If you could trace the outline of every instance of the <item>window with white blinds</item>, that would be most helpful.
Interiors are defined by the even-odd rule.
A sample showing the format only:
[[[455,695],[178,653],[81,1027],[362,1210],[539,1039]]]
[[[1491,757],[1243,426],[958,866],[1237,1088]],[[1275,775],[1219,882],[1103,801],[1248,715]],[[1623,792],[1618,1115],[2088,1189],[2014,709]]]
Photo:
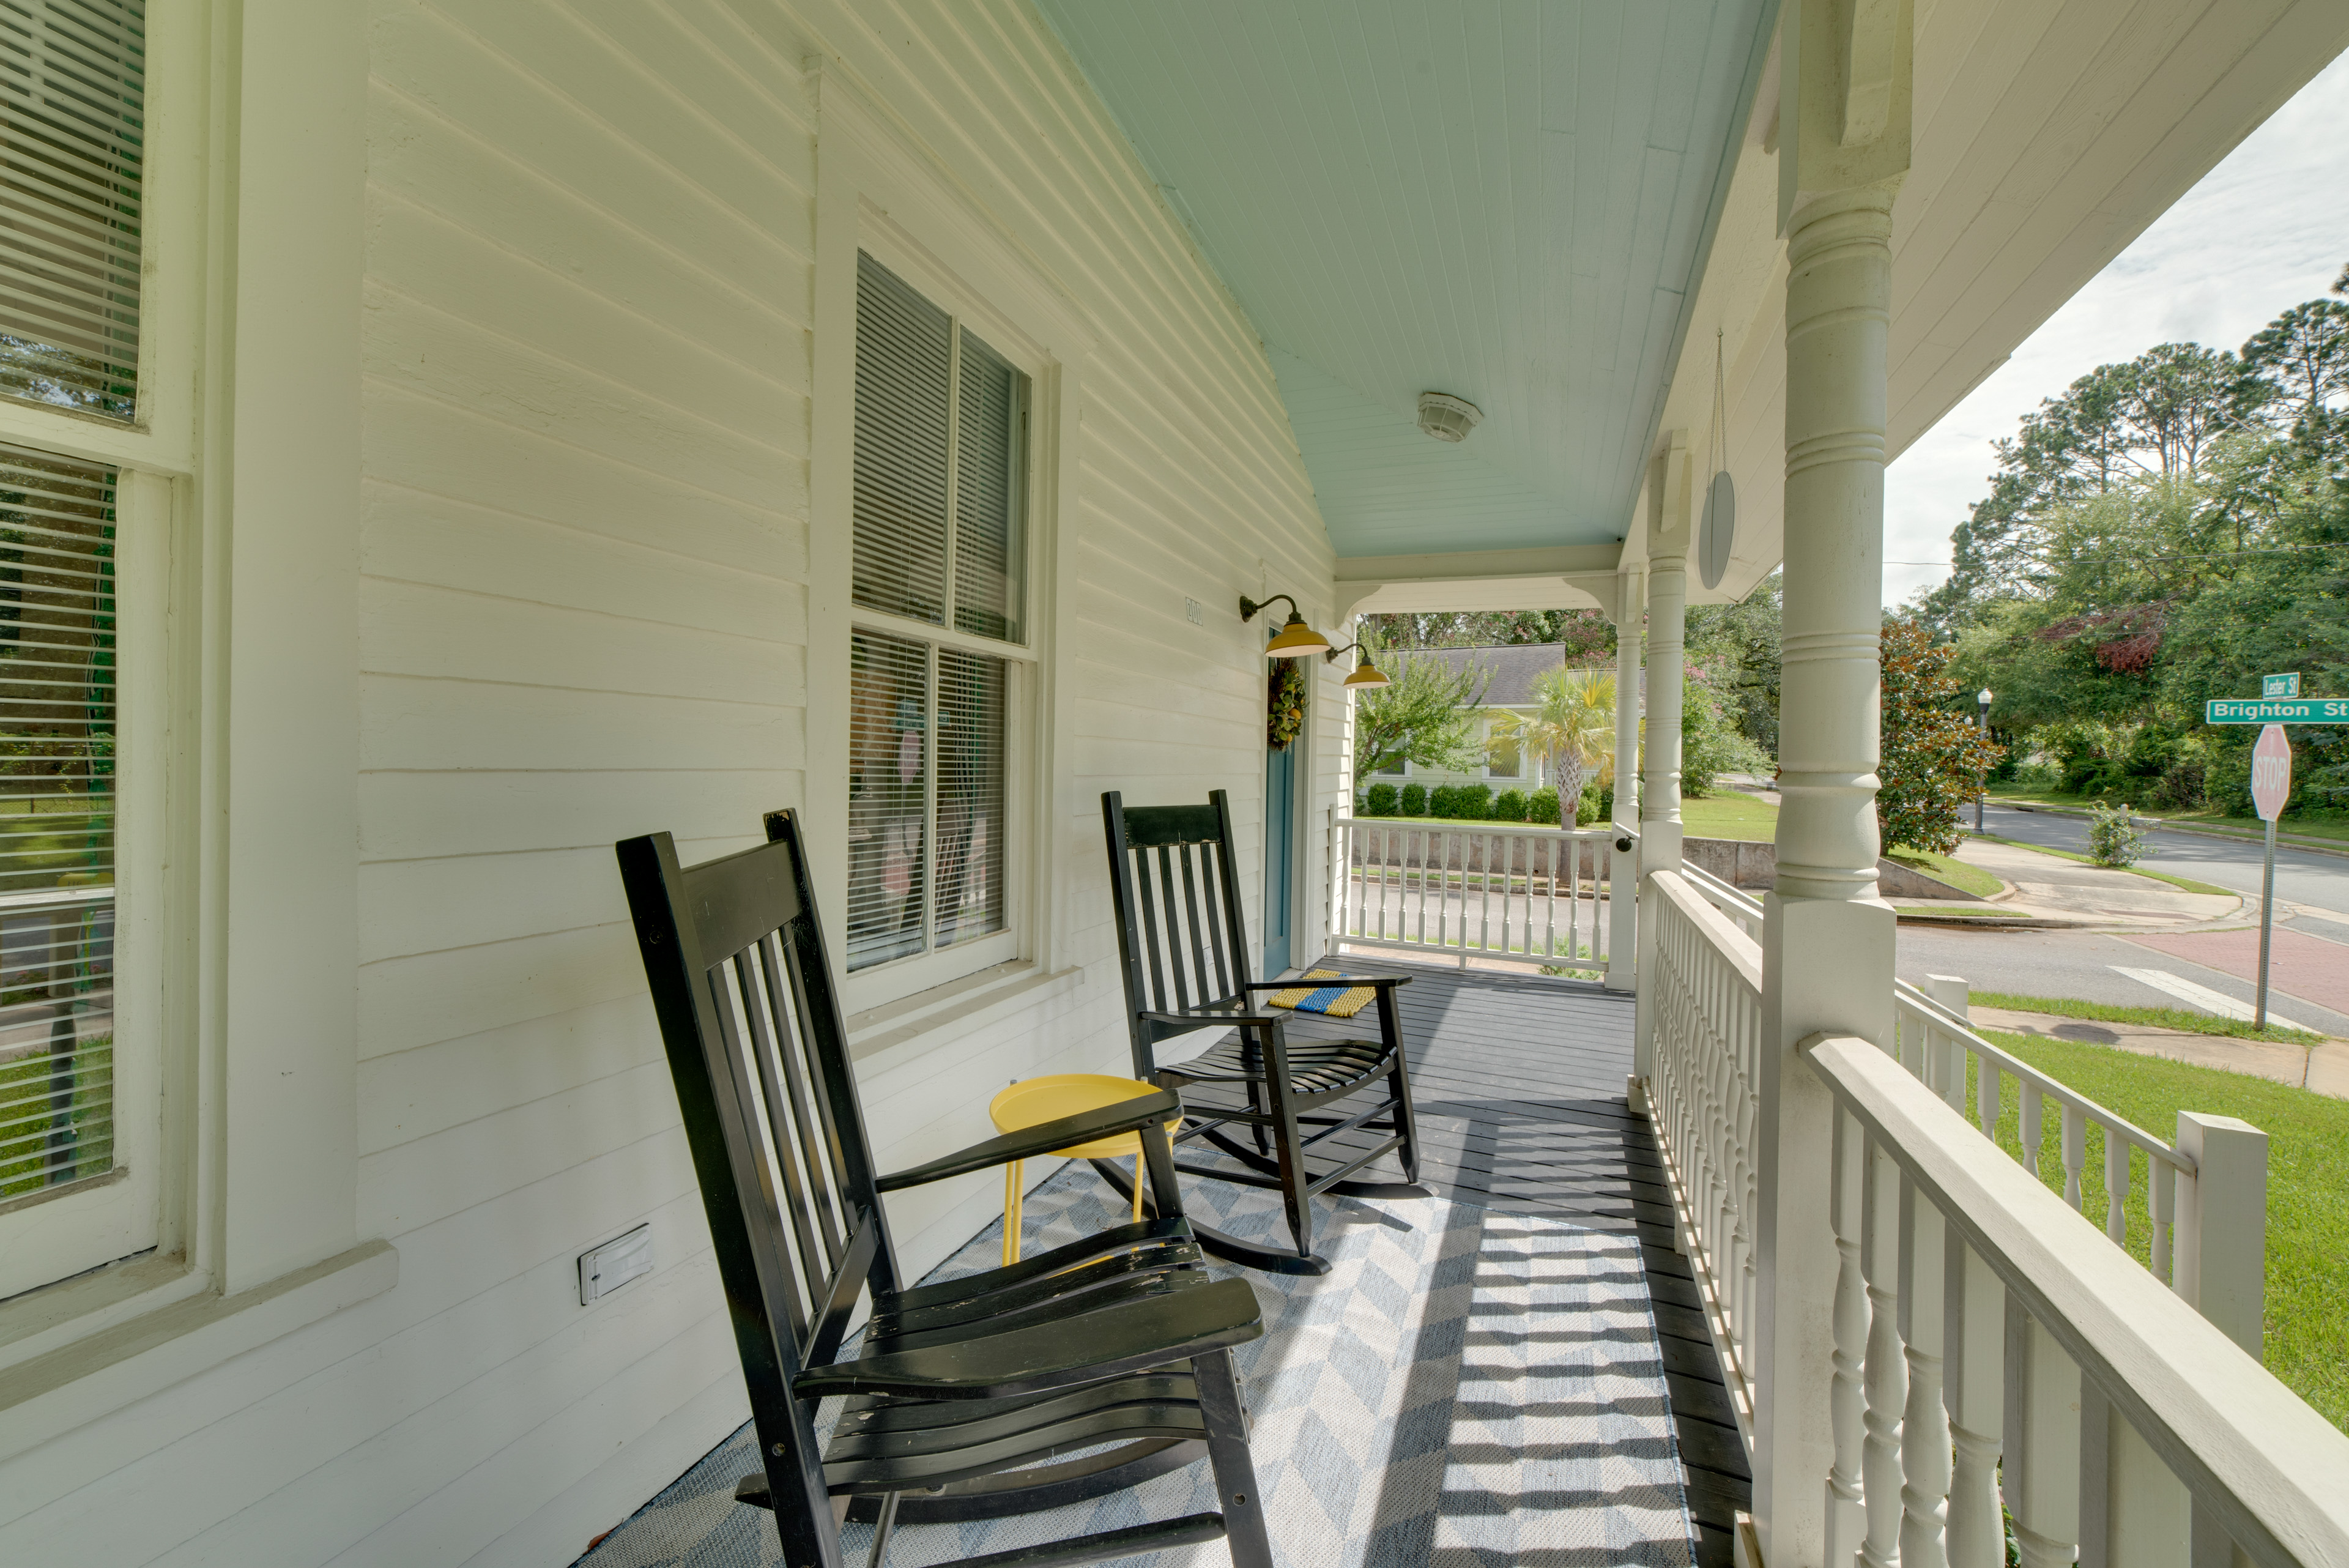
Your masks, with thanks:
[[[115,758],[117,677],[115,471],[104,466],[0,445],[0,1202],[110,1171],[113,1162],[113,1012]]]
[[[943,628],[936,640],[899,625],[863,625],[853,634],[847,966],[852,971],[968,943],[1009,929],[1006,870],[1009,711],[1019,665],[968,644],[1024,640],[1026,462],[1030,378],[874,258],[859,253],[852,602],[864,611]]]
[[[137,415],[144,94],[144,0],[0,0],[0,394],[129,421]]]

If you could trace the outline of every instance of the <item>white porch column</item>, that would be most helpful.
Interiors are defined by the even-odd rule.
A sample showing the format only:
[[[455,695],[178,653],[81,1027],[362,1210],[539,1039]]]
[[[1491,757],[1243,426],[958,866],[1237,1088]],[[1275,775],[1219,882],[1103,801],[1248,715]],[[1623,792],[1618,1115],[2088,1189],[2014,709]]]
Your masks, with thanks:
[[[1691,542],[1691,458],[1686,430],[1665,431],[1663,447],[1652,466],[1649,487],[1645,752],[1640,815],[1642,834],[1641,877],[1679,867],[1682,861],[1681,771],[1682,692],[1684,647],[1686,562]]]
[[[1682,694],[1684,642],[1686,561],[1692,533],[1689,513],[1691,464],[1687,431],[1664,431],[1661,449],[1652,462],[1648,484],[1644,752],[1640,806],[1640,910],[1637,964],[1640,973],[1653,973],[1654,915],[1649,880],[1658,871],[1679,869],[1682,862],[1680,799]],[[1627,1092],[1634,1109],[1646,1109],[1642,1085],[1651,1070],[1655,1013],[1648,987],[1637,992],[1632,1084]]]
[[[1637,794],[1641,629],[1644,617],[1641,574],[1637,566],[1618,570],[1612,619],[1616,629],[1616,730],[1611,825],[1619,837],[1638,827]],[[1635,988],[1637,934],[1637,859],[1630,859],[1630,871],[1619,880],[1610,878],[1609,963],[1604,984],[1609,989],[1628,990]]]
[[[1851,1501],[1830,1497],[1829,1472],[1839,1461],[1829,1408],[1838,1252],[1828,1222],[1836,1113],[1831,1097],[1795,1052],[1800,1040],[1825,1030],[1887,1042],[1892,1032],[1895,916],[1876,888],[1882,524],[1892,202],[1909,164],[1911,16],[1907,1],[1855,9],[1829,0],[1792,0],[1782,13],[1781,218],[1787,237],[1784,656],[1776,884],[1765,905],[1758,1258],[1760,1288],[1754,1520],[1769,1568],[1850,1561]]]

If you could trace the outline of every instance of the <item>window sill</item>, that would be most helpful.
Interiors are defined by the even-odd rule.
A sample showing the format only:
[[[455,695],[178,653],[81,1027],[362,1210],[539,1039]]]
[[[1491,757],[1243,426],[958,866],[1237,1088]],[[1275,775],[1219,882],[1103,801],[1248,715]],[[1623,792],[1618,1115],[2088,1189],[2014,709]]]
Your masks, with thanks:
[[[178,1258],[151,1259],[16,1300],[0,1311],[0,1463],[242,1354],[391,1289],[398,1281],[398,1252],[388,1241],[375,1241],[231,1297],[211,1291],[208,1278]]]
[[[847,1016],[846,1023],[851,1059],[879,1071],[947,1044],[1019,1010],[1041,1004],[1071,991],[1083,982],[1084,971],[1077,966],[1046,973],[1035,961],[1022,960],[995,965],[953,981]]]

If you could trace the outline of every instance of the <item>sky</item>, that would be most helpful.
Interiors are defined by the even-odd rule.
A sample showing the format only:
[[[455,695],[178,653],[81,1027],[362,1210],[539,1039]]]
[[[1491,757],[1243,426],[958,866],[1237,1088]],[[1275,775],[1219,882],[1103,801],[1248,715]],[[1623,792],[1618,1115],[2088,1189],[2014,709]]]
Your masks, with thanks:
[[[2349,260],[2349,54],[2316,77],[2024,341],[2002,366],[1887,470],[1885,603],[1894,606],[1946,577],[1951,531],[1989,491],[1993,440],[2014,435],[2021,418],[2099,365],[2130,359],[2158,343],[2187,340],[2234,350],[2285,308],[2325,294]]]

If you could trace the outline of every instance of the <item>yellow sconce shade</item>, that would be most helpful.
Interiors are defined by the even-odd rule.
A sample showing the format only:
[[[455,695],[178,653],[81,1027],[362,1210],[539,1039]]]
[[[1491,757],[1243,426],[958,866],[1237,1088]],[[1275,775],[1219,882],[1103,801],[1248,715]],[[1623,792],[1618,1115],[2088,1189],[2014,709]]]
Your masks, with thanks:
[[[1330,647],[1328,639],[1306,623],[1290,596],[1278,594],[1260,602],[1243,597],[1240,601],[1242,619],[1247,621],[1275,600],[1286,600],[1292,606],[1287,621],[1280,632],[1267,644],[1264,653],[1274,658],[1298,658],[1319,652],[1327,652]]]
[[[1325,655],[1325,661],[1334,662],[1344,652],[1351,649],[1360,653],[1360,659],[1356,668],[1347,678],[1344,684],[1350,690],[1365,690],[1387,686],[1392,682],[1374,664],[1369,652],[1357,642],[1340,649],[1333,649]]]

